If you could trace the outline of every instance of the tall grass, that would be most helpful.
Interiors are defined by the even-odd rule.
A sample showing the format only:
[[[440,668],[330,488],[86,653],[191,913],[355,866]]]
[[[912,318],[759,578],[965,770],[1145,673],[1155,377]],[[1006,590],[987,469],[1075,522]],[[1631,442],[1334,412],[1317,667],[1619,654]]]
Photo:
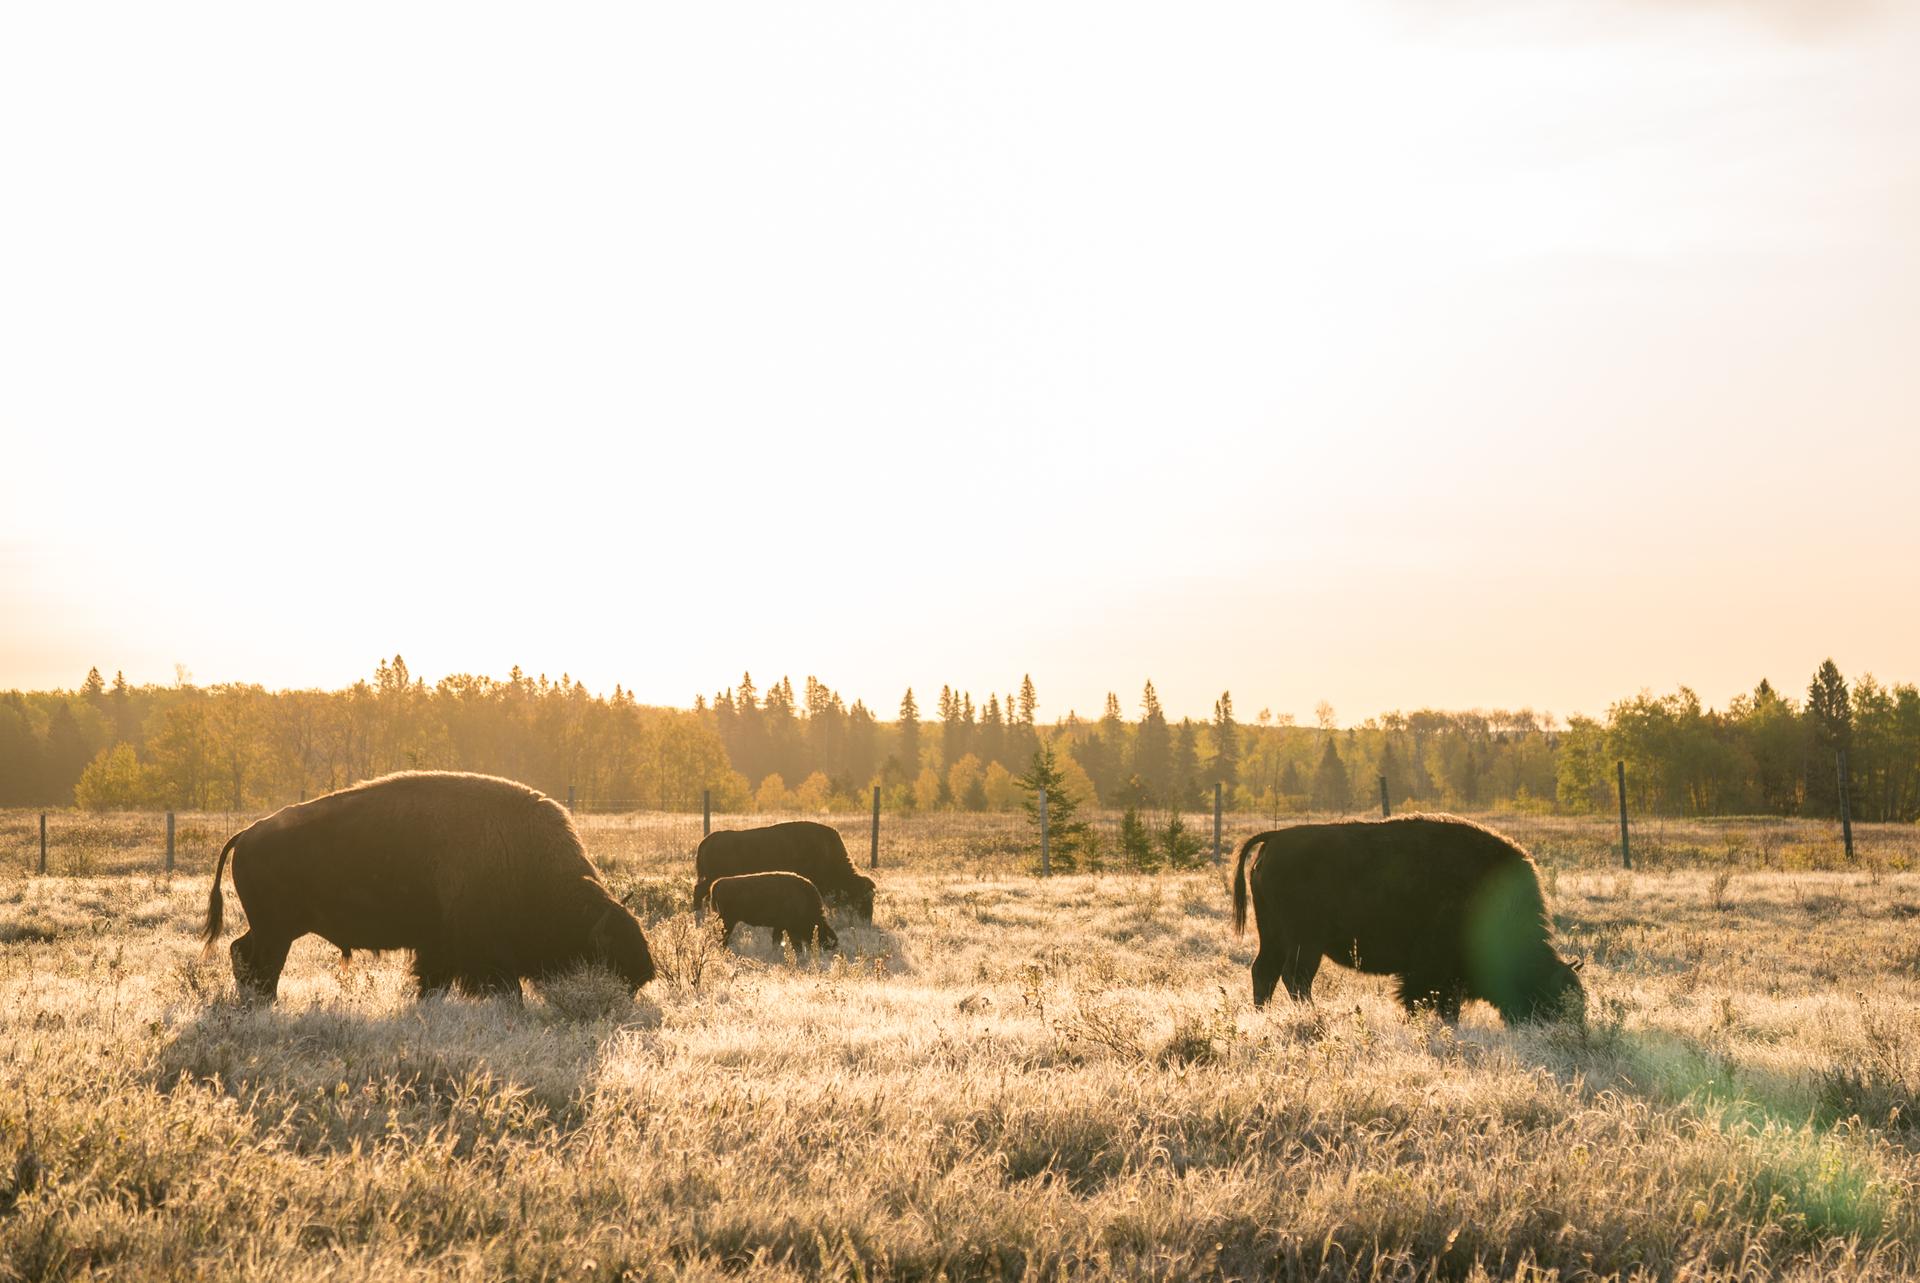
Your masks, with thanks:
[[[675,904],[658,903],[651,931],[663,974],[633,1002],[581,976],[516,1009],[492,1001],[414,1001],[399,958],[365,959],[346,972],[318,940],[297,945],[275,1009],[237,1007],[224,966],[196,960],[201,880],[139,876],[11,880],[0,893],[0,1278],[1105,1277],[1200,1278],[1639,1277],[1906,1277],[1919,1268],[1920,875],[1561,871],[1552,879],[1560,930],[1594,990],[1590,1027],[1507,1031],[1481,1006],[1455,1027],[1401,1016],[1383,981],[1325,967],[1312,1006],[1247,1006],[1249,941],[1231,937],[1219,873],[1034,879],[886,870],[876,924],[840,923],[843,948],[828,964],[801,968],[756,933],[725,952]],[[666,875],[643,866],[614,874],[624,884]]]

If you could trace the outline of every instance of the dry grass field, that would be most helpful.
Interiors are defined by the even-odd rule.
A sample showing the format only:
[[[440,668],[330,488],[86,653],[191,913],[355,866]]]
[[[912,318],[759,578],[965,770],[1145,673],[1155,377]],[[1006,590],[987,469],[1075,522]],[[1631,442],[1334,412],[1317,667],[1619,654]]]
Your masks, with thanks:
[[[1221,872],[1028,878],[1016,828],[896,834],[873,927],[841,926],[843,950],[823,966],[774,957],[762,931],[724,951],[688,917],[685,849],[654,836],[645,817],[593,817],[587,840],[620,890],[640,890],[662,975],[632,1004],[587,976],[513,1006],[476,1000],[414,1001],[399,958],[359,959],[347,972],[317,939],[297,944],[275,1009],[237,1007],[224,960],[197,960],[208,860],[229,820],[183,816],[180,875],[160,877],[153,817],[88,820],[84,869],[50,860],[55,877],[26,874],[33,814],[0,821],[0,1278],[1360,1278],[1908,1278],[1920,1271],[1920,881],[1912,832],[1863,829],[1861,864],[1839,871],[1825,826],[1702,823],[1638,837],[1645,870],[1613,870],[1604,823],[1496,817],[1540,854],[1566,951],[1582,959],[1593,998],[1590,1026],[1508,1031],[1478,1005],[1455,1027],[1402,1016],[1383,981],[1324,967],[1312,1006],[1249,1007],[1250,940],[1232,937]]]

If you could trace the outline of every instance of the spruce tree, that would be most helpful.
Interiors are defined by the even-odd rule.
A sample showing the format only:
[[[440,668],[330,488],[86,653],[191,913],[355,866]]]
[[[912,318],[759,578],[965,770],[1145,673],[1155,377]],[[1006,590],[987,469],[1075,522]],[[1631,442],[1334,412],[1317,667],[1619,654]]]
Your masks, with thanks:
[[[1212,725],[1213,737],[1213,756],[1209,763],[1207,782],[1223,784],[1230,793],[1238,782],[1240,757],[1239,730],[1234,718],[1230,692],[1223,691],[1214,704]]]
[[[1819,668],[1810,682],[1805,712],[1811,731],[1814,750],[1806,759],[1804,787],[1810,809],[1821,815],[1838,816],[1838,754],[1851,746],[1853,728],[1850,695],[1847,684],[1833,660],[1829,657]]]
[[[1128,806],[1122,817],[1119,836],[1119,844],[1122,857],[1130,868],[1137,872],[1153,872],[1159,868],[1160,858],[1151,833],[1141,818],[1137,806]]]
[[[1170,800],[1176,808],[1194,804],[1198,793],[1199,773],[1197,728],[1190,718],[1183,718],[1174,731],[1171,774],[1172,779]]]
[[[1136,732],[1134,768],[1150,797],[1159,802],[1172,801],[1173,772],[1172,753],[1169,727],[1153,684],[1148,679],[1143,692],[1142,717]]]
[[[1036,843],[1039,830],[1040,796],[1046,796],[1049,863],[1052,872],[1072,872],[1078,867],[1080,854],[1090,847],[1092,834],[1089,823],[1078,815],[1078,804],[1065,787],[1066,777],[1049,742],[1036,750],[1027,772],[1015,780],[1025,793],[1021,806],[1035,826]]]
[[[1328,736],[1325,740],[1324,750],[1315,774],[1313,786],[1313,804],[1316,809],[1337,812],[1345,812],[1350,806],[1350,791],[1346,768],[1336,748],[1334,737]]]
[[[901,777],[909,784],[915,780],[920,770],[920,725],[917,706],[912,689],[908,687],[899,706],[897,747],[895,757]]]

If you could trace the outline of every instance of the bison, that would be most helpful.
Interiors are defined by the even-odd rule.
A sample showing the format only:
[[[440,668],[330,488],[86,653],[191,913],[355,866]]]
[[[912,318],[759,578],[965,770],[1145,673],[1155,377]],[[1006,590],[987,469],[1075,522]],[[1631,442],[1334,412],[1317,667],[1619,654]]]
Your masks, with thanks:
[[[872,921],[875,883],[855,870],[839,832],[831,826],[809,821],[792,821],[750,830],[722,830],[707,835],[697,848],[694,905],[697,912],[705,907],[710,886],[719,878],[752,873],[775,872],[795,873],[810,881],[824,899],[849,907],[864,921]]]
[[[1243,932],[1250,893],[1261,947],[1251,967],[1254,1003],[1264,1005],[1280,980],[1294,999],[1307,999],[1322,957],[1397,979],[1399,1000],[1410,1011],[1431,1004],[1449,1022],[1456,1020],[1463,1000],[1476,997],[1492,1004],[1506,1023],[1584,1013],[1585,995],[1575,970],[1552,948],[1547,913],[1533,862],[1524,850],[1489,828],[1449,815],[1416,815],[1383,820],[1311,824],[1258,834],[1241,846],[1233,883],[1235,934]]]
[[[722,941],[729,942],[735,925],[742,923],[772,928],[775,947],[779,949],[783,933],[792,941],[797,957],[803,960],[817,933],[820,947],[831,950],[838,947],[838,937],[826,920],[824,903],[814,884],[796,873],[768,872],[722,877],[711,882],[709,898],[713,911],[720,917],[723,927]]]
[[[319,934],[350,956],[352,950],[411,950],[413,973],[421,996],[455,987],[465,993],[519,996],[522,978],[541,979],[590,961],[608,965],[635,991],[654,976],[653,961],[640,922],[604,886],[565,810],[541,793],[508,779],[452,772],[406,772],[378,778],[279,811],[231,837],[219,853],[203,937],[209,954],[223,927],[221,876],[229,856],[249,929],[229,946],[236,982],[246,994],[271,1002],[292,941],[308,933]]]

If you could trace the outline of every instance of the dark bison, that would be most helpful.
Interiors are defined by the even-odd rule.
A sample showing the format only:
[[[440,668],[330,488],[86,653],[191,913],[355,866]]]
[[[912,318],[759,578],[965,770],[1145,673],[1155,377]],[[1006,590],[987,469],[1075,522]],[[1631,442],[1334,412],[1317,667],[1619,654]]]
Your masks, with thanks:
[[[229,838],[218,859],[203,938],[210,953],[222,927],[221,873],[231,852],[234,884],[247,915],[248,930],[230,945],[235,978],[242,990],[271,1001],[292,941],[316,933],[342,950],[410,950],[421,995],[457,986],[463,993],[519,995],[521,978],[540,979],[592,960],[609,966],[636,990],[654,976],[653,962],[639,922],[607,891],[564,810],[551,799],[519,783],[478,774],[410,772],[387,776],[285,808]]]
[[[796,873],[811,882],[824,899],[852,909],[863,921],[872,921],[875,883],[855,870],[839,832],[831,826],[809,821],[792,821],[749,830],[713,832],[702,840],[696,854],[695,911],[704,908],[710,887],[716,879],[750,873],[781,872]]]
[[[826,921],[823,900],[813,883],[800,875],[781,871],[720,877],[711,883],[709,897],[712,908],[723,923],[723,941],[729,942],[735,926],[741,923],[772,928],[775,947],[779,947],[783,933],[792,941],[797,957],[804,959],[817,933],[820,947],[831,950],[838,947],[838,936]]]
[[[1306,999],[1323,956],[1373,974],[1396,975],[1400,1000],[1410,1011],[1429,1004],[1451,1022],[1467,997],[1489,1001],[1507,1022],[1584,1013],[1585,996],[1574,968],[1556,954],[1534,864],[1525,851],[1494,831],[1454,816],[1413,816],[1383,820],[1303,825],[1256,835],[1241,847],[1234,877],[1235,933],[1243,932],[1250,891],[1261,946],[1252,966],[1254,1004],[1263,1006],[1280,980],[1295,999]]]

